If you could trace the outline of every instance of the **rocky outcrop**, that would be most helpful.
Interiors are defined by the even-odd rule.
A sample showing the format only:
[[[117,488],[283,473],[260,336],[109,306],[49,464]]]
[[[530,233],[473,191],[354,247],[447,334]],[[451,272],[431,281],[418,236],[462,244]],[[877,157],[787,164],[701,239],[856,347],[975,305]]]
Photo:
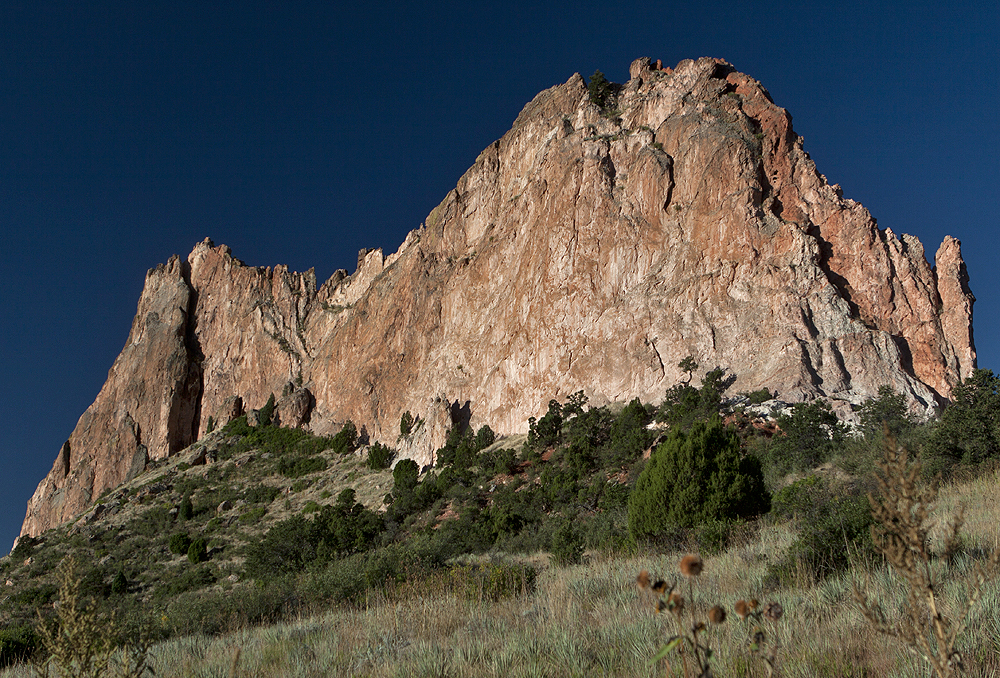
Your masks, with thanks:
[[[124,482],[137,457],[162,458],[181,450],[196,439],[201,387],[201,371],[193,336],[193,293],[186,277],[187,264],[175,256],[166,264],[149,271],[127,343],[109,372],[108,378],[94,402],[83,415],[59,454],[51,471],[39,485],[29,502],[21,534],[35,535],[78,515],[105,489]]]
[[[454,420],[489,424],[500,434],[524,431],[529,417],[543,414],[548,400],[583,390],[594,404],[638,398],[656,402],[683,374],[676,364],[690,354],[705,368],[721,366],[736,376],[733,392],[766,387],[789,402],[822,396],[856,404],[886,384],[907,395],[915,409],[933,407],[975,366],[971,295],[958,241],[947,237],[931,266],[918,239],[878,229],[870,214],[818,173],[784,111],[758,82],[720,60],[705,58],[668,67],[637,59],[612,111],[593,105],[580,75],[541,93],[525,107],[507,134],[482,152],[457,185],[393,254],[363,250],[353,275],[340,271],[319,288],[314,274],[247,266],[206,239],[183,262],[176,258],[149,273],[129,340],[95,403],[87,410],[29,505],[23,533],[33,535],[81,513],[101,491],[122,481],[141,447],[154,459],[174,453],[206,432],[210,413],[220,423],[277,395],[279,419],[330,434],[348,420],[424,465]],[[399,440],[399,417],[405,410],[422,419],[421,428]]]

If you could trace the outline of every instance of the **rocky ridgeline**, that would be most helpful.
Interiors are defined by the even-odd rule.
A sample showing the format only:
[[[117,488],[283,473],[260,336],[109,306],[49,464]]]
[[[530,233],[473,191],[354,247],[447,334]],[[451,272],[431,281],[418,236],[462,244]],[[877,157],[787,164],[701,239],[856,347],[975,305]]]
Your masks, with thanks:
[[[400,453],[426,465],[455,418],[490,423],[500,435],[526,430],[528,417],[543,415],[548,400],[583,390],[594,405],[635,398],[655,402],[683,376],[677,362],[690,354],[706,367],[719,366],[736,376],[733,392],[769,388],[788,403],[823,396],[840,403],[859,403],[885,384],[906,395],[915,409],[932,407],[975,367],[971,294],[958,240],[945,238],[931,266],[918,239],[878,229],[872,216],[818,173],[784,111],[758,82],[721,60],[705,58],[663,69],[642,58],[631,64],[631,78],[603,108],[593,102],[580,75],[535,96],[503,137],[485,149],[455,187],[394,254],[363,250],[352,276],[341,270],[319,288],[314,274],[248,266],[206,238],[185,260],[176,257],[149,272],[127,343],[93,405],[84,414],[29,503],[22,534],[36,535],[79,514],[100,494],[141,470],[149,460],[176,454],[215,426],[284,393],[279,416],[328,435],[350,418],[374,440],[394,440],[402,413],[408,411],[426,423]]]

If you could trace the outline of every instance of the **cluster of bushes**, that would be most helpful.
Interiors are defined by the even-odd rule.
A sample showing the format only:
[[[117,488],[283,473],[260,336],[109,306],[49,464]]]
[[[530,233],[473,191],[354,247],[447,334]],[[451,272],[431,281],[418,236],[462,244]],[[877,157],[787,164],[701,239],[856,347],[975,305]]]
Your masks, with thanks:
[[[377,442],[369,447],[366,462],[369,469],[374,470],[381,470],[389,468],[396,455],[396,450]]]
[[[26,661],[36,649],[39,641],[33,627],[25,624],[23,625],[14,625],[0,630],[0,669],[5,668],[15,663]]]
[[[354,489],[345,489],[338,496],[335,504],[321,507],[311,520],[299,515],[278,523],[269,530],[260,541],[248,547],[246,551],[246,571],[253,577],[262,579],[271,578],[282,574],[298,572],[309,566],[367,550],[375,545],[375,541],[383,528],[383,517],[356,502]]]
[[[127,547],[109,534],[71,537],[72,548],[90,549],[94,561],[114,553],[108,564],[83,570],[81,589],[107,606],[138,605],[130,594],[154,579],[137,560],[122,570],[120,549],[142,550],[154,544],[190,559],[169,581],[150,587],[157,614],[169,619],[169,633],[217,632],[243,624],[270,622],[296,610],[361,600],[370,588],[434,577],[459,595],[480,599],[523,594],[534,586],[535,569],[510,563],[455,564],[457,556],[498,551],[512,553],[548,550],[558,563],[579,563],[586,549],[621,549],[646,544],[675,547],[697,544],[704,553],[721,550],[758,515],[796,522],[797,539],[771,572],[779,582],[802,576],[823,577],[872,554],[867,476],[888,435],[909,444],[933,472],[974,467],[1000,458],[1000,379],[980,369],[955,389],[954,400],[937,422],[919,423],[907,414],[905,398],[887,388],[859,408],[859,430],[852,434],[824,403],[799,404],[777,419],[779,430],[768,436],[751,427],[723,424],[723,393],[731,382],[720,369],[708,371],[697,387],[689,383],[696,364],[686,361],[687,383],[675,385],[659,408],[633,401],[620,410],[589,406],[582,392],[549,403],[545,416],[530,421],[527,441],[518,449],[503,448],[490,428],[453,427],[432,468],[424,474],[411,459],[397,462],[384,514],[359,504],[353,490],[343,490],[332,504],[312,503],[306,512],[272,525],[262,538],[244,549],[246,574],[267,586],[231,584],[216,562],[207,562],[207,538],[224,545],[217,518],[199,522],[225,500],[245,500],[247,521],[260,519],[280,490],[260,482],[241,489],[227,482],[221,470],[209,478],[180,480],[173,490],[183,498],[175,520],[166,504],[145,509]],[[329,439],[266,423],[230,422],[230,455],[253,448],[274,454],[261,463],[293,479],[318,470],[324,449],[347,455],[362,444],[353,423]],[[56,587],[41,583],[12,595],[14,605],[40,607],[51,603]],[[18,655],[32,642],[11,626],[0,634],[0,663]],[[389,468],[396,451],[378,443],[369,446],[366,462],[370,469]],[[47,557],[35,540],[23,539],[13,554],[19,560],[32,556],[43,568]],[[854,474],[852,478],[814,471],[829,461]],[[420,424],[419,419],[403,417],[400,434],[409,435]],[[223,593],[205,591],[211,584],[226,588]]]
[[[205,561],[208,557],[207,540],[203,537],[190,538],[186,533],[175,533],[170,537],[169,548],[172,553],[179,555],[186,555],[192,564],[197,564]]]

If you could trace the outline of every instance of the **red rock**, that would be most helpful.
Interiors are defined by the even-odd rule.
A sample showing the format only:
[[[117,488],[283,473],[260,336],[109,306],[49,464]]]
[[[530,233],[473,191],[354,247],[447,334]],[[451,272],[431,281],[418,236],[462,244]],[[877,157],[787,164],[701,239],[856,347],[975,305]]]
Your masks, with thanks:
[[[206,239],[183,262],[177,258],[149,272],[131,334],[95,403],[87,410],[30,502],[22,533],[35,535],[81,513],[103,490],[122,481],[139,445],[155,460],[176,453],[206,431],[208,414],[226,411],[235,396],[256,409],[290,382],[303,384],[313,398],[307,425],[318,434],[336,433],[346,420],[426,466],[454,420],[490,425],[499,435],[526,431],[528,417],[544,415],[548,400],[583,390],[594,406],[631,400],[660,401],[666,389],[686,376],[676,365],[689,354],[705,369],[721,366],[736,376],[733,392],[768,388],[788,403],[825,396],[842,408],[876,394],[882,384],[904,393],[916,411],[935,406],[975,367],[971,294],[958,240],[946,238],[931,268],[917,239],[878,229],[869,213],[819,174],[785,112],[758,82],[720,60],[705,58],[653,73],[648,58],[635,61],[612,120],[591,103],[579,74],[528,102],[507,134],[484,150],[458,183],[394,254],[363,250],[355,274],[338,273],[318,289],[314,272],[248,267]],[[407,410],[424,421],[413,435],[398,441],[400,415]]]

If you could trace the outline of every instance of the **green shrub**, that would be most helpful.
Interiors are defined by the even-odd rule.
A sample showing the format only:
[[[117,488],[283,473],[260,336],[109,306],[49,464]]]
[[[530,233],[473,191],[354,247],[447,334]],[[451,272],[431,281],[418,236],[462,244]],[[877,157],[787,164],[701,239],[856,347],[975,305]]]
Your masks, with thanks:
[[[271,393],[265,405],[259,410],[258,415],[259,427],[265,427],[270,426],[272,422],[275,405],[275,397],[273,393]]]
[[[633,462],[652,444],[655,434],[646,427],[652,419],[652,413],[637,399],[633,399],[614,420],[609,429],[607,442],[601,447],[600,454],[603,467],[615,467]]]
[[[240,524],[245,525],[254,525],[260,522],[267,513],[269,509],[265,506],[256,506],[239,515],[239,520]]]
[[[870,504],[860,489],[837,489],[818,475],[812,475],[786,486],[773,496],[771,515],[777,518],[794,520],[800,532],[790,548],[784,560],[771,568],[772,574],[786,582],[803,573],[815,578],[821,578],[840,570],[846,569],[852,557],[867,556],[873,553],[870,531],[872,520]]]
[[[631,544],[628,533],[628,518],[627,509],[623,507],[602,510],[587,518],[581,522],[580,528],[586,548],[594,549],[607,553],[619,553],[628,549]]]
[[[469,430],[459,425],[453,425],[449,431],[445,444],[435,452],[436,466],[439,468],[451,466],[458,471],[462,471],[479,463],[479,447],[476,439]]]
[[[890,386],[880,386],[877,397],[868,399],[859,407],[860,429],[867,439],[880,439],[883,432],[883,427],[887,427],[891,435],[900,436],[912,429],[915,423],[909,415],[905,395],[895,392]]]
[[[494,443],[496,439],[496,435],[492,429],[489,426],[484,424],[477,432],[475,438],[475,448],[480,451],[485,449]]]
[[[731,382],[731,377],[727,379],[723,370],[717,368],[705,373],[700,389],[685,383],[677,384],[669,389],[656,414],[657,421],[668,423],[673,427],[687,428],[697,421],[703,420],[719,414],[722,403],[722,395]],[[696,364],[691,364],[687,366],[696,369]],[[685,360],[680,364],[683,368]]]
[[[44,583],[36,586],[30,586],[11,596],[10,601],[11,605],[17,607],[21,607],[34,609],[43,607],[50,604],[58,591],[58,587],[51,583]]]
[[[243,493],[243,497],[246,502],[250,504],[269,504],[282,492],[279,488],[267,485],[258,484],[247,488]]]
[[[325,470],[328,465],[326,460],[319,456],[295,456],[291,457],[283,457],[279,458],[276,466],[278,472],[282,475],[289,478],[298,478]]]
[[[528,445],[534,449],[541,450],[557,445],[561,439],[563,418],[561,405],[554,399],[549,401],[547,413],[541,419],[529,418]]]
[[[817,475],[810,476],[794,482],[782,488],[772,496],[771,516],[781,519],[792,519],[805,517],[814,509],[818,494],[825,492],[823,486],[821,477]]]
[[[242,415],[231,421],[223,428],[223,432],[228,436],[237,436],[244,437],[249,435],[255,430],[248,425],[246,415]]]
[[[15,663],[27,661],[37,648],[39,644],[39,640],[33,628],[26,625],[9,626],[0,630],[0,668],[5,668]]]
[[[688,433],[680,429],[672,429],[666,441],[657,447],[639,478],[629,498],[629,529],[634,538],[641,539],[655,538],[672,527],[690,527],[711,521],[753,516],[767,511],[770,502],[759,463],[754,456],[741,457],[738,437],[733,430],[725,428],[716,416],[710,422],[696,422]]]
[[[187,553],[188,560],[193,564],[204,562],[207,558],[207,541],[201,537],[195,537],[190,544]]]
[[[367,466],[373,470],[382,470],[388,468],[391,464],[396,455],[396,451],[377,442],[369,447],[367,459]]]
[[[411,459],[403,459],[398,462],[393,470],[393,477],[394,481],[393,492],[394,496],[398,497],[410,492],[417,486],[419,474],[419,468],[415,461]]]
[[[774,437],[767,448],[765,459],[767,474],[771,483],[788,473],[807,471],[830,460],[834,453],[842,448],[847,438],[847,429],[825,401],[815,401],[811,403],[798,403],[793,406],[791,415],[780,415],[776,422],[784,435]]]
[[[614,106],[617,94],[617,89],[614,83],[609,82],[600,70],[596,70],[589,80],[588,85],[588,92],[590,101],[602,109],[603,113],[608,114]]]
[[[400,433],[401,437],[407,437],[412,433],[414,426],[414,419],[412,415],[408,410],[401,415],[400,424]]]
[[[562,520],[558,528],[553,535],[550,547],[550,551],[556,563],[562,565],[581,563],[585,547],[584,539],[574,525],[574,519],[567,518]]]
[[[928,447],[939,457],[945,457],[966,463],[976,463],[1000,456],[1000,378],[987,369],[977,369],[952,390],[952,403],[946,407],[933,431]]]
[[[132,528],[133,532],[139,535],[152,538],[157,537],[171,530],[175,519],[170,514],[169,509],[161,505],[157,505],[143,511],[138,520],[132,521]]]
[[[178,517],[182,520],[188,520],[192,518],[194,514],[194,507],[190,496],[185,496],[179,508]]]
[[[314,523],[298,515],[287,520],[278,522],[270,528],[261,540],[248,546],[245,565],[248,574],[255,578],[275,578],[287,572],[296,572],[304,569],[306,565],[315,559],[318,540],[316,536]]]
[[[123,569],[120,568],[113,579],[110,588],[110,592],[115,595],[121,595],[127,592],[129,584],[128,579]]]
[[[335,505],[321,507],[312,521],[298,515],[277,523],[268,530],[260,541],[247,547],[245,564],[248,575],[258,579],[269,579],[300,571],[315,563],[320,563],[370,549],[384,526],[382,517],[355,501],[354,490],[347,488],[339,494]]]
[[[353,422],[348,420],[340,431],[332,438],[330,447],[335,452],[339,454],[344,455],[354,452],[357,447],[358,441],[358,436],[356,428]]]
[[[848,568],[852,559],[860,560],[873,555],[870,532],[872,521],[870,505],[866,497],[854,496],[834,498],[808,520],[802,521],[799,535],[789,548],[786,558],[771,570],[783,581],[789,581],[798,573],[806,573],[818,579]]]
[[[12,561],[20,562],[30,557],[35,546],[41,541],[31,536],[25,535],[19,538],[17,545],[10,554]]]
[[[177,533],[170,536],[169,547],[171,552],[178,555],[183,555],[188,553],[192,540],[186,533]]]
[[[498,451],[493,460],[493,469],[494,474],[509,474],[511,475],[515,473],[519,465],[516,452],[513,449],[505,448]]]
[[[483,511],[479,520],[481,533],[487,539],[487,545],[491,546],[502,537],[519,534],[525,528],[541,521],[543,516],[537,507],[532,505],[530,493],[524,492],[517,492],[517,485],[511,484],[498,487],[492,494],[492,505]],[[549,544],[541,544],[543,549]]]

